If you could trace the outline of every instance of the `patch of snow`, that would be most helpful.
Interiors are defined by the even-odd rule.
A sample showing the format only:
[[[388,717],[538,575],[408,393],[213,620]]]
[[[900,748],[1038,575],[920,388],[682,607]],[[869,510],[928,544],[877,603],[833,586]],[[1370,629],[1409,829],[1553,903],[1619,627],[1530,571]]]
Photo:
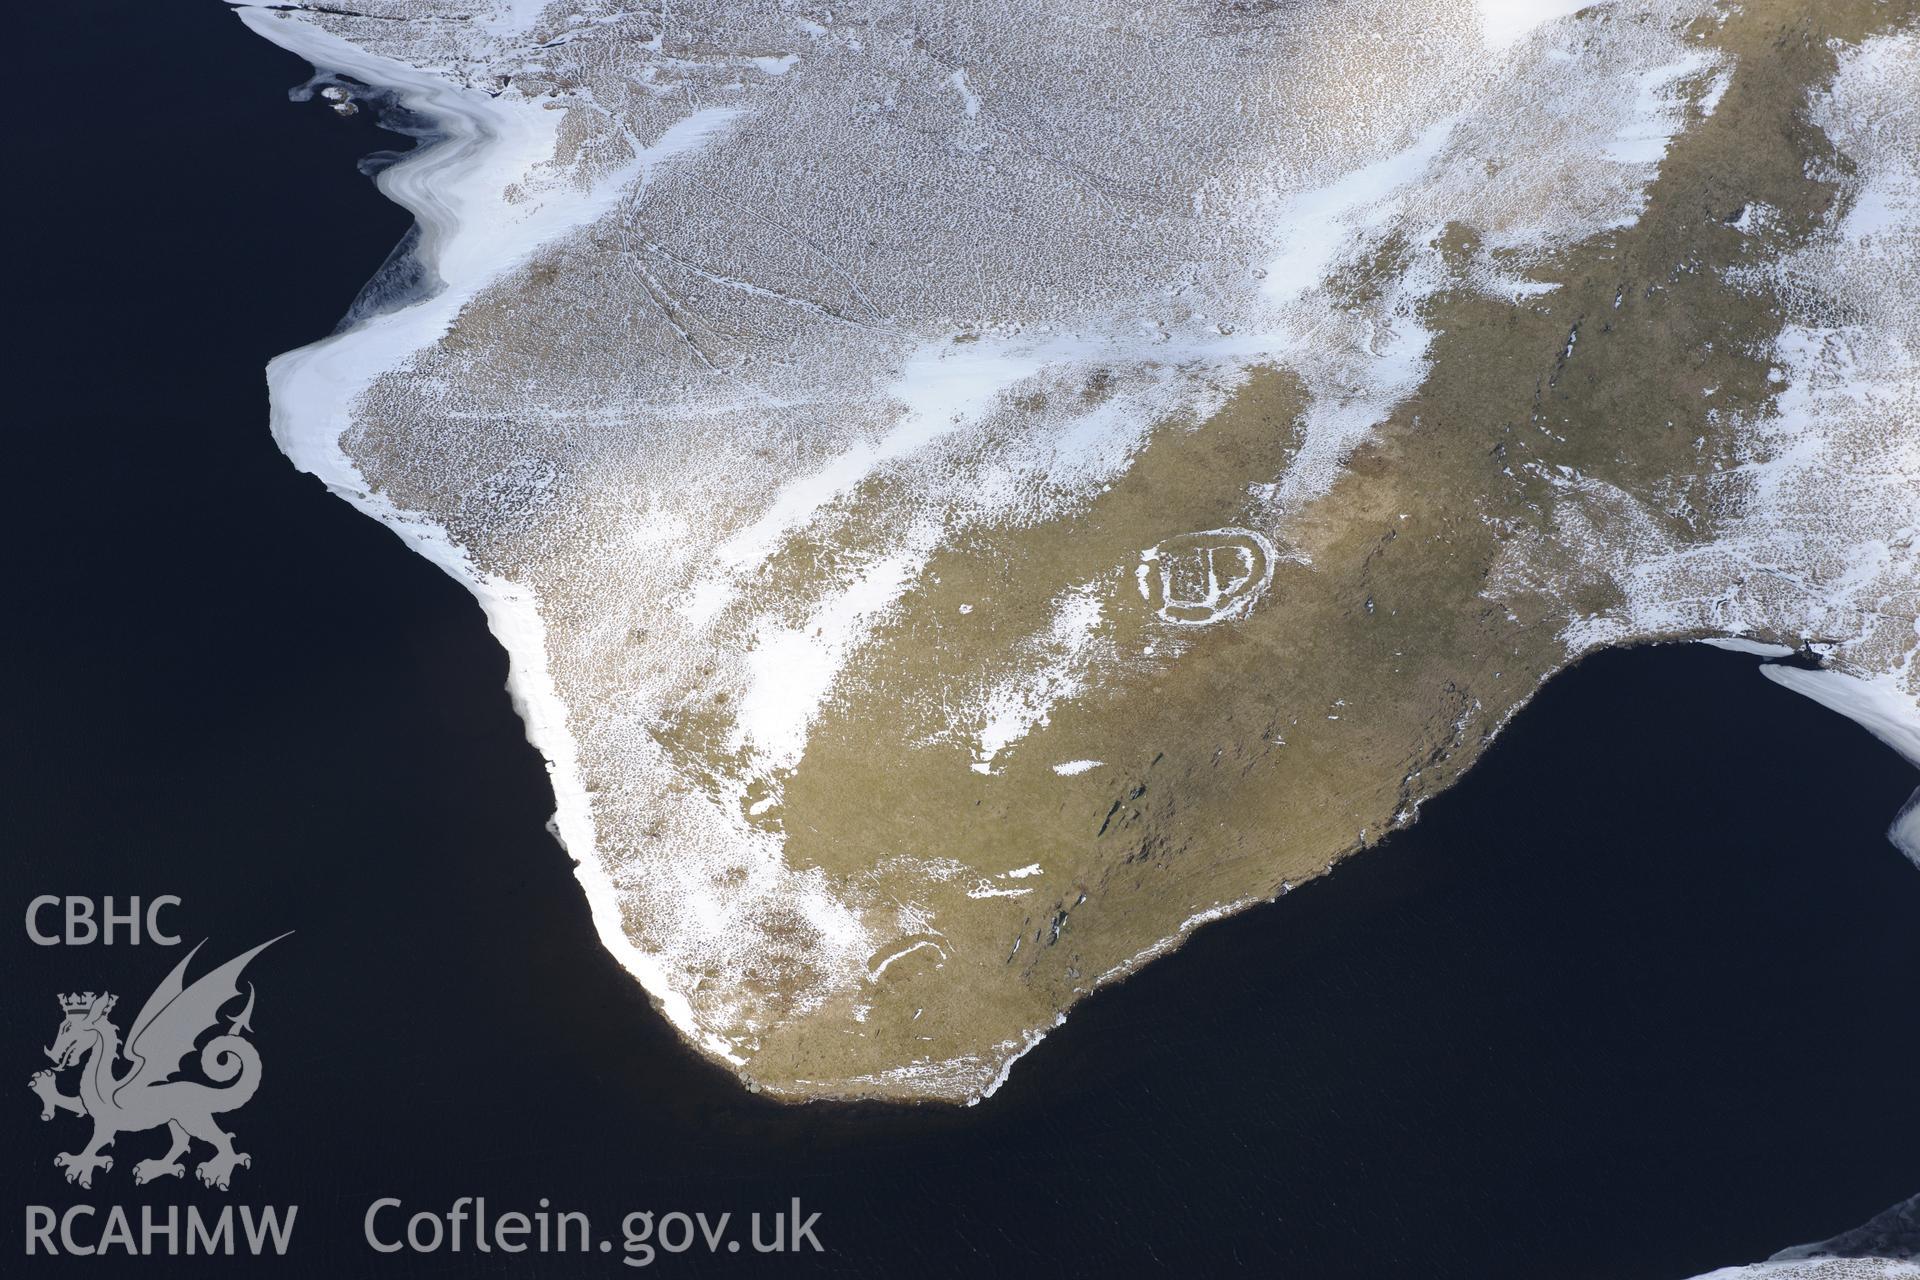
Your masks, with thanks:
[[[969,118],[977,117],[981,106],[981,100],[971,87],[965,69],[960,69],[953,72],[948,81],[960,97],[964,114]]]
[[[1594,0],[1475,0],[1484,39],[1491,49],[1508,50],[1539,26],[1591,6]]]
[[[1713,637],[1701,639],[1698,643],[1730,651],[1770,658],[1789,657],[1796,651],[1790,647],[1756,641],[1740,637]]]

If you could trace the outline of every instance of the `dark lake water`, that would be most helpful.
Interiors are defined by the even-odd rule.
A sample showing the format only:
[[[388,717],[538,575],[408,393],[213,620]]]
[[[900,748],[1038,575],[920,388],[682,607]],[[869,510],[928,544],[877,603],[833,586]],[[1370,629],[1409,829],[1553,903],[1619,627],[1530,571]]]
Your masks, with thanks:
[[[407,226],[353,166],[392,137],[285,95],[307,68],[248,33],[213,0],[30,7],[14,71],[13,273],[5,790],[9,928],[0,1042],[19,1079],[0,1115],[1,1273],[617,1276],[621,1256],[379,1256],[362,1242],[361,1217],[378,1196],[437,1210],[468,1194],[504,1209],[582,1209],[609,1235],[627,1210],[775,1211],[800,1196],[828,1252],[797,1258],[661,1256],[655,1269],[703,1276],[782,1267],[860,1276],[1256,1272],[1279,1277],[1680,1277],[1845,1231],[1920,1189],[1920,875],[1882,835],[1917,778],[1865,732],[1758,677],[1753,659],[1695,647],[1607,654],[1554,681],[1460,786],[1430,804],[1417,827],[1273,906],[1206,929],[1181,953],[1085,1003],[982,1108],[962,1110],[766,1104],[688,1053],[597,944],[565,857],[544,832],[550,795],[503,692],[505,662],[463,589],[285,462],[268,437],[262,367],[271,355],[327,333]],[[263,1088],[229,1123],[256,1159],[225,1195],[190,1182],[131,1187],[131,1163],[160,1151],[158,1134],[126,1135],[91,1193],[67,1186],[50,1162],[82,1137],[74,1116],[43,1125],[24,1085],[60,1020],[57,991],[114,988],[131,1011],[179,956],[163,947],[33,947],[18,922],[38,894],[181,896],[173,923],[221,959],[277,932],[298,931],[254,963]],[[23,1260],[25,1206],[299,1205],[292,1252],[269,1262]]]

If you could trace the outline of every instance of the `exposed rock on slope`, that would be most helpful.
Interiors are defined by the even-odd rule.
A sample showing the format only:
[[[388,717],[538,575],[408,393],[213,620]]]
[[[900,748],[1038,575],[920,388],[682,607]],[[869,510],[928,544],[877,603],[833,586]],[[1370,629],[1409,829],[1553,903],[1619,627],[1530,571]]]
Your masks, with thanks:
[[[1082,994],[1166,950],[1201,922],[1278,893],[1413,818],[1552,672],[1595,646],[1723,634],[1819,649],[1842,701],[1916,736],[1920,411],[1912,298],[1920,295],[1920,41],[1914,3],[1638,0],[1589,7],[1360,0],[1335,5],[681,4],[655,11],[604,5],[370,0],[363,11],[243,8],[261,34],[440,119],[450,139],[380,178],[422,216],[421,256],[441,291],[274,365],[275,429],[291,456],[475,586],[514,659],[518,703],[554,768],[559,823],[608,942],[693,1042],[776,1094],[976,1098]]]

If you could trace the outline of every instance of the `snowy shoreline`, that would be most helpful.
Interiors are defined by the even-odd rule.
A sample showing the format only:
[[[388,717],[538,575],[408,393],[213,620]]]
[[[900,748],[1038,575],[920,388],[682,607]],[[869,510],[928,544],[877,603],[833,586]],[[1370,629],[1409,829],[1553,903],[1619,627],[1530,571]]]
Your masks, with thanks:
[[[443,137],[382,171],[375,180],[382,194],[415,215],[420,232],[416,253],[442,284],[435,294],[273,359],[266,368],[274,441],[298,469],[316,476],[335,494],[391,529],[412,548],[468,588],[480,603],[493,636],[509,655],[508,692],[530,742],[546,761],[557,807],[549,828],[571,858],[601,943],[641,984],[667,1019],[701,1052],[737,1067],[744,1062],[726,1043],[700,1027],[687,1000],[672,989],[664,971],[626,937],[616,892],[597,856],[593,821],[566,716],[550,675],[544,626],[532,595],[512,582],[482,573],[440,526],[397,509],[386,497],[370,492],[366,480],[340,447],[355,400],[372,382],[442,336],[461,308],[487,284],[556,237],[598,215],[596,192],[550,200],[529,212],[507,205],[493,176],[506,164],[524,171],[552,156],[559,113],[469,90],[397,62],[377,57],[280,11],[237,7],[236,14],[253,32],[325,73],[344,75],[391,92],[403,107],[434,122]]]
[[[1830,670],[1812,670],[1768,664],[1759,668],[1765,677],[1857,723],[1913,765],[1920,769],[1920,708],[1890,679],[1865,679]],[[1887,833],[1889,841],[1920,869],[1920,786],[1893,819]]]
[[[267,368],[275,441],[299,469],[319,477],[333,492],[384,524],[474,593],[510,662],[508,689],[530,741],[546,760],[555,796],[554,834],[572,858],[602,944],[638,980],[671,1023],[702,1053],[741,1069],[747,1062],[723,1039],[701,1027],[688,1000],[674,990],[665,967],[634,945],[626,933],[619,898],[598,856],[594,822],[564,710],[550,673],[545,630],[532,592],[481,571],[439,525],[397,509],[370,488],[340,444],[356,400],[367,387],[439,339],[465,304],[496,279],[566,233],[597,219],[622,187],[652,163],[727,127],[728,112],[711,109],[675,128],[649,153],[586,188],[555,180],[522,204],[503,200],[501,175],[537,173],[552,157],[561,114],[509,93],[495,98],[396,61],[377,57],[286,12],[242,7],[236,12],[253,32],[324,70],[389,90],[403,107],[433,121],[443,136],[378,175],[379,190],[414,215],[420,231],[416,254],[441,283],[433,295],[276,358]],[[1853,686],[1868,684],[1837,673],[1765,668],[1767,675],[1874,729],[1875,717],[1920,744],[1920,708],[1867,697]],[[1263,897],[1211,908],[1093,984],[1098,987],[1181,945],[1197,925],[1253,905]],[[995,1093],[1017,1060],[1052,1029],[1033,1028],[984,1083],[943,1100],[976,1102]],[[1920,864],[1920,805],[1909,804],[1894,829],[1910,831],[1902,850]],[[1911,760],[1919,757],[1876,728]]]

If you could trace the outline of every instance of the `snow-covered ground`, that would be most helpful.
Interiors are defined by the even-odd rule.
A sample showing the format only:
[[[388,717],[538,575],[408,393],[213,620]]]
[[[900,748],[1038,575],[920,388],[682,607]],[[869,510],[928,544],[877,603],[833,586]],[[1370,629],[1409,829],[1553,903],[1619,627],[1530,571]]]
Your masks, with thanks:
[[[1196,611],[1163,621],[1229,623],[1264,600],[1288,521],[1331,488],[1351,451],[1432,374],[1428,307],[1453,292],[1521,300],[1548,291],[1527,268],[1589,237],[1635,224],[1672,140],[1717,110],[1733,69],[1695,29],[1726,11],[1702,0],[1600,4],[1361,0],[1325,8],[1198,5],[945,6],[927,15],[876,7],[685,5],[643,14],[617,5],[373,0],[370,19],[295,7],[241,7],[249,27],[321,68],[393,91],[447,139],[381,174],[382,190],[416,213],[438,293],[273,362],[274,432],[289,456],[473,588],[512,659],[512,694],[555,778],[558,835],[576,858],[601,937],[696,1045],[742,1064],[770,1021],[810,1014],[938,954],[931,909],[788,863],[779,829],[783,791],[852,672],[936,557],[974,531],[1066,519],[1122,479],[1158,424],[1207,419],[1261,368],[1283,368],[1308,396],[1291,464],[1180,540],[1231,535],[1246,573],[1214,549]],[[1708,548],[1598,534],[1569,505],[1561,530],[1625,589],[1625,607],[1569,624],[1568,653],[1650,633],[1800,636],[1830,646],[1834,672],[1767,672],[1870,726],[1914,759],[1920,450],[1914,378],[1915,128],[1912,31],[1851,49],[1815,116],[1853,166],[1838,220],[1807,249],[1746,283],[1801,302],[1772,353],[1783,387],[1771,417],[1748,424],[1734,531]],[[989,776],[1115,661],[1106,576],[1060,583],[1043,617],[1009,623],[1008,660],[938,699],[934,736],[967,743],[971,772]],[[1040,880],[902,849],[927,888],[1017,904]],[[1039,1038],[1037,1029],[964,1058],[901,1069],[979,1091]],[[1162,544],[1146,538],[1112,574],[1129,591]],[[1614,503],[1629,524],[1638,500],[1576,475],[1564,485]],[[712,716],[725,723],[690,748],[665,727]],[[1101,768],[1091,756],[1049,766],[1060,788]],[[1464,265],[1441,246],[1448,226],[1472,233]],[[1203,904],[1150,958],[1218,911]],[[759,990],[769,965],[784,973],[779,999]]]

